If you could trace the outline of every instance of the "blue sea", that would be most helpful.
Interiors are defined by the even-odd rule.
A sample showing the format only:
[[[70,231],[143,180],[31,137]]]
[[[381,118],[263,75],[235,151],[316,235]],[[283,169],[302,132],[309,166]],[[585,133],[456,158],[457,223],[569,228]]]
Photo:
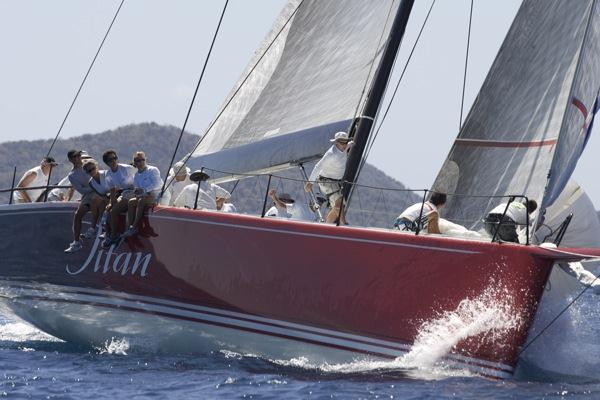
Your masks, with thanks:
[[[452,334],[469,335],[469,324],[483,325],[482,320],[499,326],[507,321],[496,322],[479,309],[473,309],[480,318],[456,327],[464,314],[451,316],[443,321],[452,323],[455,329],[449,330],[440,323],[430,325],[427,339],[415,357],[429,361],[408,365],[401,360],[385,362],[359,362],[337,365],[312,365],[302,358],[275,361],[220,350],[207,354],[160,354],[130,349],[126,339],[115,339],[101,348],[80,347],[53,338],[22,322],[0,315],[0,396],[10,398],[71,399],[157,398],[162,399],[395,399],[550,399],[600,398],[600,315],[596,310],[597,296],[587,294],[563,316],[563,321],[550,329],[546,337],[534,348],[520,367],[516,377],[508,380],[493,380],[465,371],[451,369],[435,361],[441,351],[453,343]],[[562,373],[546,372],[544,365]]]

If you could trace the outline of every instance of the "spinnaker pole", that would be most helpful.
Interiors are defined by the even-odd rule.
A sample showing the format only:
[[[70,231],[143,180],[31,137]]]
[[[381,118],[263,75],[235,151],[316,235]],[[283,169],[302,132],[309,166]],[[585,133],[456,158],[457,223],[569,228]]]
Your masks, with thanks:
[[[359,169],[361,162],[374,122],[377,113],[384,95],[387,84],[392,71],[394,62],[404,34],[414,2],[414,0],[401,0],[400,6],[398,7],[382,57],[370,88],[366,102],[361,114],[357,117],[357,121],[355,125],[354,134],[350,132],[354,141],[354,145],[349,156],[343,180],[345,182],[355,182],[359,173]],[[353,185],[345,184],[343,188],[344,202],[346,202],[350,194]]]

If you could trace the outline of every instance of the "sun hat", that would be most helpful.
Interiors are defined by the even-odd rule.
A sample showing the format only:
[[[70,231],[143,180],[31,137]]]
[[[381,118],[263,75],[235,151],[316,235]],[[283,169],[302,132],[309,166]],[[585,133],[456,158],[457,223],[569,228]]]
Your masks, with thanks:
[[[295,201],[291,196],[290,194],[286,193],[282,193],[278,195],[277,194],[277,198],[284,203],[288,203],[290,204],[295,202]]]
[[[350,140],[350,139],[347,132],[340,131],[340,132],[335,133],[334,138],[329,140],[331,141],[329,142],[337,142],[335,141],[344,142],[349,142]]]
[[[190,180],[195,182],[204,181],[210,178],[210,176],[203,171],[201,170],[196,170],[198,171],[194,171],[190,176]]]

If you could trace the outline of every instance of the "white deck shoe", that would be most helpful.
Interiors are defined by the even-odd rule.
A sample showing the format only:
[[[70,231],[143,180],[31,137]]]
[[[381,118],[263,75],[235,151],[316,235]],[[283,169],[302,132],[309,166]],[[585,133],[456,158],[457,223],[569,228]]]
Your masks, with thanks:
[[[77,252],[82,249],[82,245],[80,241],[73,241],[69,246],[68,248],[63,251],[66,253],[73,253]]]

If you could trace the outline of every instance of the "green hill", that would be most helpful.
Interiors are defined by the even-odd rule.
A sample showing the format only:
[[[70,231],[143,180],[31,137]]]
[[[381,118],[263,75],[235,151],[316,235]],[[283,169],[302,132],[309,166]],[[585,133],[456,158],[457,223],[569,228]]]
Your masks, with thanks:
[[[108,149],[115,149],[120,157],[120,162],[129,162],[134,152],[140,150],[145,151],[149,164],[157,166],[164,177],[181,128],[153,123],[126,125],[113,130],[95,134],[85,134],[80,136],[58,140],[51,155],[61,164],[53,170],[51,182],[55,184],[69,172],[71,164],[66,160],[66,152],[72,148],[85,150],[93,157],[100,161],[102,153]],[[359,187],[355,192],[349,214],[350,221],[356,225],[389,227],[396,216],[407,206],[419,200],[418,196],[411,192],[383,190],[377,188],[405,189],[403,185],[374,167],[367,164],[364,168],[358,183],[374,188]],[[26,141],[0,143],[0,158],[3,162],[0,172],[0,188],[10,188],[14,166],[17,167],[16,181],[20,178],[25,171],[38,164],[47,152],[52,140],[42,140]],[[249,213],[261,213],[268,178],[263,176],[259,178],[250,178],[240,181],[235,188],[232,198],[239,211]],[[302,175],[297,167],[276,174],[277,176],[290,179],[272,178],[272,186],[280,192],[286,191],[298,200],[310,201],[302,188]],[[199,138],[196,134],[185,133],[176,159],[182,158],[195,144]],[[8,194],[0,194],[0,203],[5,204],[8,200]],[[233,189],[235,182],[222,184],[227,189]],[[306,169],[309,175],[313,165],[307,165]]]

